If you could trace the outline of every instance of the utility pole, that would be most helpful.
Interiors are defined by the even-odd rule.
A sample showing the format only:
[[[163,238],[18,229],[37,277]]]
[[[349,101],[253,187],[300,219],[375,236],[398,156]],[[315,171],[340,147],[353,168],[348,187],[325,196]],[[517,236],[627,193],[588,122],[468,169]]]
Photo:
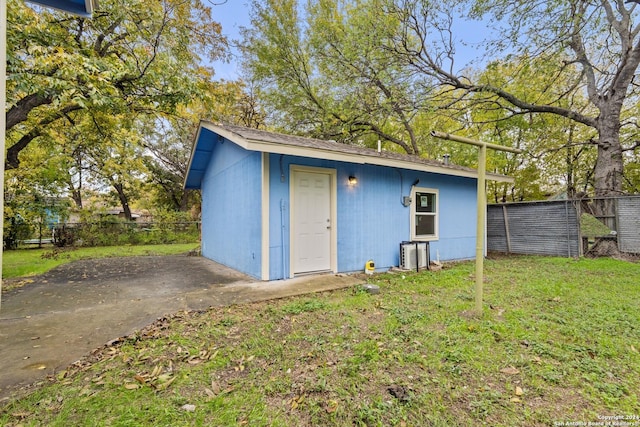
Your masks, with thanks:
[[[519,154],[523,152],[522,150],[484,142],[437,131],[431,131],[431,135],[437,138],[459,142],[479,147],[478,159],[477,200],[477,217],[476,240],[475,271],[475,310],[478,315],[482,315],[484,268],[484,257],[486,214],[486,160],[487,148]]]

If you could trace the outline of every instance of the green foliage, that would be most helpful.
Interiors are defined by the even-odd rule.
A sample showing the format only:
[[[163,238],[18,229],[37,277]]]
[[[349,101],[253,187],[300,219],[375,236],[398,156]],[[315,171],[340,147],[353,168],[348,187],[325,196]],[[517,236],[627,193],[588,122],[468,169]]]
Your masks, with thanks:
[[[154,218],[154,222],[149,224],[130,222],[109,216],[103,216],[88,222],[61,226],[56,230],[56,234],[61,234],[75,246],[91,247],[96,246],[144,245],[161,244],[170,244],[198,242],[200,237],[199,222],[180,220],[176,219],[187,215],[172,215],[172,219],[160,216]]]
[[[599,6],[580,1],[535,3],[520,1],[427,2],[420,0],[326,0],[315,2],[253,0],[252,27],[245,32],[244,48],[246,71],[260,85],[259,98],[274,110],[272,125],[289,131],[372,147],[381,139],[386,149],[437,158],[448,153],[456,165],[474,166],[474,149],[433,141],[428,132],[433,129],[524,149],[524,156],[493,155],[488,169],[514,176],[516,185],[496,184],[490,189],[495,201],[538,199],[564,190],[571,196],[583,192],[608,195],[637,190],[637,88],[633,83],[640,61],[635,5],[605,1]],[[455,33],[456,21],[465,18],[483,19],[494,30],[473,59],[483,68],[459,67],[456,49],[465,42]]]
[[[60,197],[60,190],[56,183],[45,176],[51,170],[32,167],[26,169],[20,178],[12,171],[8,171],[5,175],[4,237],[4,244],[6,249],[16,249],[20,241],[35,238],[50,238],[52,224],[62,221],[67,217],[69,205],[65,197]]]
[[[593,237],[609,235],[611,231],[608,227],[592,215],[585,213],[583,213],[580,218],[580,229],[582,236]]]
[[[485,107],[476,109],[470,114],[473,124],[469,128],[482,139],[498,144],[516,147],[526,151],[523,155],[492,153],[488,167],[515,178],[515,185],[495,183],[488,183],[495,202],[543,199],[555,194],[563,192],[574,198],[577,193],[592,191],[594,183],[591,166],[595,161],[596,148],[593,142],[594,133],[592,129],[566,118],[555,115],[514,114],[512,110],[502,108],[502,101],[493,93],[477,93],[468,100],[469,109],[481,104]],[[562,66],[563,58],[556,55],[533,57],[527,56],[494,61],[476,77],[479,82],[500,88],[531,103],[531,86],[544,87],[549,85],[548,80],[554,69]],[[577,94],[561,99],[556,99],[555,91],[535,94],[537,102],[554,104],[567,108],[575,108],[583,111],[588,108],[588,101],[584,95]],[[553,82],[556,90],[570,91],[576,76],[567,72],[563,80],[557,79]],[[493,103],[496,108],[486,108]]]
[[[245,65],[251,79],[259,84],[261,100],[279,111],[277,126],[292,132],[373,147],[381,140],[389,150],[417,154],[423,150],[430,129],[415,126],[423,111],[427,110],[431,86],[422,77],[410,74],[384,50],[384,40],[398,30],[399,21],[385,13],[380,1],[360,2],[327,0],[308,4],[304,14],[300,13],[302,6],[295,0],[285,1],[264,0],[253,2],[252,27],[246,31],[243,46]]]
[[[226,42],[208,4],[200,1],[186,2],[171,0],[151,3],[138,0],[102,0],[92,19],[74,17],[47,9],[35,11],[20,1],[10,0],[8,4],[7,159],[7,166],[19,181],[26,178],[42,187],[56,186],[56,195],[68,193],[80,209],[87,188],[110,189],[113,203],[122,205],[126,213],[133,201],[141,196],[141,185],[149,174],[144,143],[147,122],[166,120],[180,114],[197,123],[200,117],[194,118],[186,113],[192,104],[214,104],[213,98],[225,93],[230,84],[217,91],[208,91],[213,73],[203,62],[223,58],[226,53]]]
[[[640,151],[636,149],[636,150],[628,152],[628,153],[625,157],[626,164],[624,173],[625,181],[624,189],[627,193],[634,194],[640,194]]]
[[[6,220],[3,233],[4,243],[4,249],[10,250],[18,248],[20,241],[31,238],[32,230],[29,224],[19,215],[19,214]]]
[[[108,0],[101,3],[93,19],[71,18],[63,14],[46,10],[38,13],[16,1],[10,1],[8,11],[9,32],[8,37],[8,99],[13,108],[10,112],[24,112],[30,115],[15,135],[11,132],[9,137],[19,137],[46,117],[68,107],[74,111],[135,115],[147,111],[153,114],[175,111],[176,106],[198,96],[195,76],[207,74],[199,64],[200,52],[211,58],[219,57],[224,40],[220,35],[220,27],[211,21],[210,10],[199,2],[186,3],[170,1],[150,4],[136,0]],[[44,97],[48,103],[37,104],[29,110],[24,110],[20,101],[34,94]]]

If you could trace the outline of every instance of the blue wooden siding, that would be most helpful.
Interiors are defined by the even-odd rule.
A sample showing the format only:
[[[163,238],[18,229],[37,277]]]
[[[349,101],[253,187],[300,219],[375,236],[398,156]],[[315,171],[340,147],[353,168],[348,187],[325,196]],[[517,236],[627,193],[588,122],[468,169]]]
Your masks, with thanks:
[[[234,143],[216,137],[212,149],[213,153],[203,177],[201,185],[202,193],[202,254],[206,257],[255,277],[261,278],[261,205],[262,153],[245,150]]]
[[[476,180],[386,167],[355,164],[326,160],[270,154],[270,208],[269,239],[270,281],[288,276],[290,255],[289,192],[290,164],[337,169],[337,242],[338,272],[349,272],[363,270],[366,261],[372,259],[380,270],[399,265],[399,243],[410,239],[410,207],[402,206],[402,196],[410,196],[412,184],[419,178],[419,187],[439,189],[439,240],[431,243],[432,259],[438,255],[441,260],[469,259],[475,256],[476,204]],[[357,177],[359,183],[350,187],[347,182],[350,175]]]

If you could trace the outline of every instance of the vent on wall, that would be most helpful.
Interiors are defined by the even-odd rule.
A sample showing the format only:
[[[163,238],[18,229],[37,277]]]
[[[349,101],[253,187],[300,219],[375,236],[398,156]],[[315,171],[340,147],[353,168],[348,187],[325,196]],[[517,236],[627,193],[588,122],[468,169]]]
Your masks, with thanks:
[[[415,270],[417,271],[421,268],[428,268],[430,259],[429,248],[429,242],[402,242],[400,245],[400,269]]]

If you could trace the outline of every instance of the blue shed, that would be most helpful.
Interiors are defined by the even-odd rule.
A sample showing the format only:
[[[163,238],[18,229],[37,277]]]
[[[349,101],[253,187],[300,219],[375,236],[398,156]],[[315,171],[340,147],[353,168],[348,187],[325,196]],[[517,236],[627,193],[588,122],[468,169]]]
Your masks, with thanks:
[[[428,241],[432,255],[444,261],[475,258],[477,172],[473,169],[406,155],[332,142],[202,121],[198,130],[185,180],[185,188],[202,190],[202,255],[261,280],[277,280],[315,272],[361,272],[368,260],[373,260],[378,271],[400,265],[400,243],[406,241]],[[488,174],[487,179],[511,182],[511,178],[502,175]]]

